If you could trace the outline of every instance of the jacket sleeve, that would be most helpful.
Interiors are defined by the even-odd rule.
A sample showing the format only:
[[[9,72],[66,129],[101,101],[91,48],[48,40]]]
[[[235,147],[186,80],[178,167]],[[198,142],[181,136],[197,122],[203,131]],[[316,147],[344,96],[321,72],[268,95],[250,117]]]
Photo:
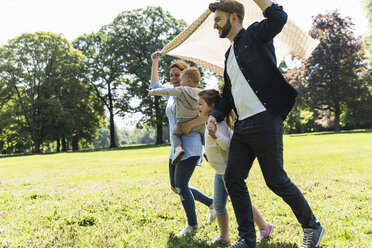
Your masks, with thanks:
[[[226,74],[226,70],[224,74],[224,83],[225,81],[223,88],[222,97],[219,102],[216,106],[210,113],[210,115],[214,116],[218,122],[220,122],[224,120],[225,116],[227,116],[233,107],[230,100],[231,98],[231,91],[229,87],[228,86],[230,83],[228,76]]]
[[[175,88],[159,88],[153,89],[151,90],[151,94],[157,96],[175,96],[177,97],[182,95],[183,94],[183,90],[182,87],[179,87]]]
[[[261,40],[265,42],[270,40],[274,38],[278,33],[280,33],[284,26],[287,21],[288,17],[286,13],[283,9],[283,7],[275,3],[274,3],[264,11],[263,15],[267,18],[258,23],[258,36]]]
[[[231,139],[230,135],[230,131],[226,124],[222,123],[218,123],[217,126],[216,137],[217,137],[216,141],[220,148],[226,151],[228,151],[230,147],[230,143]]]

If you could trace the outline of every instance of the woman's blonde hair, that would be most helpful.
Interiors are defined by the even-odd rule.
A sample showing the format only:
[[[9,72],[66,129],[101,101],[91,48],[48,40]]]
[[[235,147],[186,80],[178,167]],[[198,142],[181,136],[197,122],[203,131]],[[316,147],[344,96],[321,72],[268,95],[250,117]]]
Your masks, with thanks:
[[[219,91],[218,91],[214,89],[207,89],[209,90],[204,90],[199,93],[199,97],[203,99],[207,104],[209,107],[213,107],[211,106],[214,105],[213,108],[218,104],[222,97]],[[233,109],[232,108],[228,116],[226,116],[225,120],[230,129],[232,129],[236,118],[236,115]]]

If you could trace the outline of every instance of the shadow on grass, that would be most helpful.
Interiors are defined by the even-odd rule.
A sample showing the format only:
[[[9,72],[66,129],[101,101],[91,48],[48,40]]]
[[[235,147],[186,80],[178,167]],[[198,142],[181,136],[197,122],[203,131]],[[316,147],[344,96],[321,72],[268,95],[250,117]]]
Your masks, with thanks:
[[[211,248],[228,247],[229,245],[214,244],[210,244],[210,241],[196,238],[193,235],[189,234],[182,238],[178,237],[173,233],[172,232],[169,236],[166,248]],[[297,244],[282,242],[274,242],[266,241],[268,242],[263,242],[257,243],[257,248],[298,248]]]
[[[296,244],[284,242],[274,242],[264,241],[257,244],[257,248],[298,248],[298,246]]]
[[[72,151],[62,152],[56,152],[36,153],[23,153],[4,155],[0,155],[0,160],[1,158],[18,157],[40,155],[46,156],[47,155],[64,154],[77,153],[96,152],[115,151],[125,150],[140,149],[145,149],[159,147],[163,147],[170,146],[169,142],[166,144],[161,144],[157,145],[153,144],[149,145],[133,145],[124,147],[108,148],[93,149],[85,150]]]
[[[176,237],[174,233],[170,233],[167,243],[167,246],[165,247],[172,248],[190,248],[197,247],[204,248],[213,247],[217,247],[215,246],[211,246],[207,240],[196,239],[193,235],[189,234],[188,234],[184,237]]]

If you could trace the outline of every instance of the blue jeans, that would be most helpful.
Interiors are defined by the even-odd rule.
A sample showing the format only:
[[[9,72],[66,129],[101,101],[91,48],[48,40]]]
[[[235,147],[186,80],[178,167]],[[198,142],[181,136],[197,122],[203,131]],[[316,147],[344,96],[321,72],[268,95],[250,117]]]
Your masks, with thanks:
[[[193,156],[185,160],[181,160],[177,165],[173,166],[170,159],[169,162],[169,168],[170,182],[171,186],[176,192],[180,196],[184,210],[185,210],[188,223],[188,225],[193,226],[198,225],[195,210],[195,200],[200,202],[207,206],[213,205],[213,199],[207,196],[203,193],[197,189],[188,185],[190,179],[194,171],[199,159],[199,156]]]
[[[228,197],[228,194],[224,178],[224,174],[215,174],[214,183],[214,194],[213,203],[217,214],[224,214],[227,210],[226,205]]]
[[[231,141],[228,161],[225,173],[225,180],[228,191],[234,210],[238,225],[239,236],[243,238],[249,247],[255,247],[256,241],[256,234],[254,224],[251,201],[245,181],[252,166],[254,160],[257,158],[267,186],[276,194],[282,198],[291,208],[303,228],[317,228],[319,225],[308,203],[301,192],[286,174],[283,165],[283,143],[282,138],[284,126],[282,117],[273,117],[266,111],[235,123],[233,136]]]

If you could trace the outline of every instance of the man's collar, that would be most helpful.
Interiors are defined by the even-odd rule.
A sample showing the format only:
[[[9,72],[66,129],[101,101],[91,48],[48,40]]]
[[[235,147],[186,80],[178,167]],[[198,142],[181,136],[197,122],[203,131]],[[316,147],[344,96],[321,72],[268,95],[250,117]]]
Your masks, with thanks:
[[[241,37],[245,30],[246,29],[242,28],[241,29],[234,38],[233,42],[234,41],[235,42],[236,41]]]

